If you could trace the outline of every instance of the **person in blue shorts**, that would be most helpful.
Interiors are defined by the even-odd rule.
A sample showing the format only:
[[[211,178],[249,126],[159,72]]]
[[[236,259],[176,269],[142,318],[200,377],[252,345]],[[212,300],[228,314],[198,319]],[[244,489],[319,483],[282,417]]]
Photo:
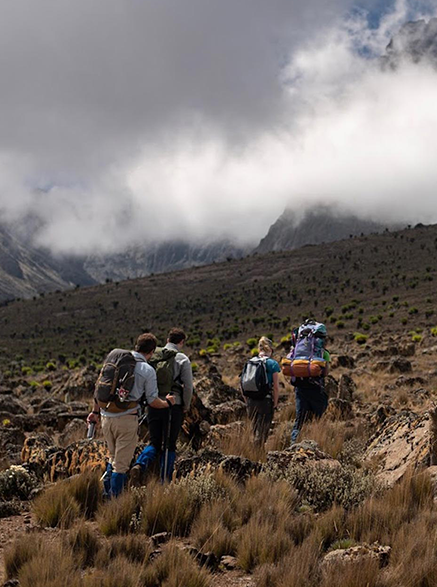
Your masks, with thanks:
[[[277,408],[279,396],[279,374],[281,370],[277,361],[271,358],[273,353],[273,344],[271,340],[266,337],[261,337],[258,344],[258,356],[265,359],[267,376],[270,387],[270,391],[264,399],[258,400],[246,397],[247,414],[251,421],[252,425],[255,443],[259,446],[263,446],[267,439],[273,418],[274,409]]]

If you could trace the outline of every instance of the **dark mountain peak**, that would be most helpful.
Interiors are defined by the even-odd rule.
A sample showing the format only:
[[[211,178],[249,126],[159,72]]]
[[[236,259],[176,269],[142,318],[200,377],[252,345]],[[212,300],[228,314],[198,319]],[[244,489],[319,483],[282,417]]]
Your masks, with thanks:
[[[302,216],[287,208],[279,219],[271,226],[266,237],[262,239],[255,252],[264,253],[275,251],[296,249],[309,244],[318,244],[340,240],[354,236],[376,232],[383,232],[388,225],[369,220],[363,219],[353,215],[344,213],[336,208],[332,208],[322,205],[313,210],[309,210]]]

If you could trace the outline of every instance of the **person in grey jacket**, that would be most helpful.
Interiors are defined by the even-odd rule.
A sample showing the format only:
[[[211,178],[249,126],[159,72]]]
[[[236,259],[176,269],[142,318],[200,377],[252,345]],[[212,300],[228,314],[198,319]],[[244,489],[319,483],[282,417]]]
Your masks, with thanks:
[[[150,437],[150,442],[140,454],[131,470],[131,485],[141,485],[143,474],[152,462],[160,455],[161,461],[161,480],[171,480],[176,456],[176,442],[181,429],[185,412],[189,410],[193,392],[193,380],[190,360],[182,351],[186,338],[184,331],[174,327],[168,334],[167,343],[162,349],[158,349],[150,361],[157,368],[159,397],[164,400],[169,392],[174,397],[174,406],[169,410],[161,410],[149,405],[147,419]],[[161,379],[159,363],[163,369],[170,368],[171,372],[169,386]]]

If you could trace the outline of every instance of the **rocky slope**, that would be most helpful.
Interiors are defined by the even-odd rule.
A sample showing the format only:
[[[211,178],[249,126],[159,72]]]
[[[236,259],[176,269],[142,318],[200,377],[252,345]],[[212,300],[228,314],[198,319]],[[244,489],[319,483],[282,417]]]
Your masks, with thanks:
[[[320,207],[314,211],[308,211],[301,220],[294,211],[287,209],[271,227],[254,252],[263,254],[269,252],[296,249],[306,245],[312,245],[336,241],[359,235],[382,232],[386,229],[387,225],[359,218],[352,215],[344,215],[333,209],[325,207]]]

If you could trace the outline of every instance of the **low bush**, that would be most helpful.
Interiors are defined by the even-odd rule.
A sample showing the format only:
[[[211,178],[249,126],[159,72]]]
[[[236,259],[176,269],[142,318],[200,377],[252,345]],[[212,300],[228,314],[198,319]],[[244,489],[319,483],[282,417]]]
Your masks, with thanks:
[[[354,340],[359,344],[364,344],[366,343],[368,339],[368,335],[363,334],[358,332],[354,333]]]
[[[33,505],[33,510],[39,524],[43,526],[69,528],[80,514],[80,507],[78,503],[72,495],[66,482],[62,481],[49,488],[37,497]]]
[[[21,465],[13,465],[4,471],[0,472],[0,499],[7,501],[16,498],[24,500],[29,499],[31,493],[36,487],[38,483],[36,477],[30,473]]]

